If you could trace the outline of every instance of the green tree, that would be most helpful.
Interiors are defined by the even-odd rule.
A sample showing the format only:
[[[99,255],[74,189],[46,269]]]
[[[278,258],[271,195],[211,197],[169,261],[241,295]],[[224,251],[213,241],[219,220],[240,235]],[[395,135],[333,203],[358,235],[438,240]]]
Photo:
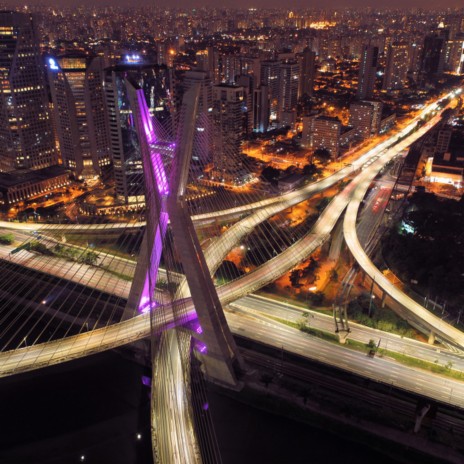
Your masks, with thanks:
[[[29,242],[28,247],[29,250],[38,253],[46,255],[50,255],[54,253],[53,252],[47,248],[44,244],[36,240],[32,240],[34,241]]]
[[[94,265],[98,262],[99,256],[96,252],[90,250],[86,250],[88,251],[83,252],[78,261],[79,262],[89,265]]]
[[[5,245],[11,245],[14,241],[14,235],[11,233],[6,233],[8,234],[4,234],[0,235],[0,244]]]

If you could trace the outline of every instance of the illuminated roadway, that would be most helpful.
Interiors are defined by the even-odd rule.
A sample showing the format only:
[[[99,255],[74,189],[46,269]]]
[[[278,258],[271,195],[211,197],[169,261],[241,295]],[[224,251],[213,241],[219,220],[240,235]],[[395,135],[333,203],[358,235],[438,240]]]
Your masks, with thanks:
[[[417,138],[422,130],[415,135],[409,136],[407,142],[396,143],[394,149],[386,150],[392,144],[391,140],[379,145],[348,167],[328,178],[282,197],[265,200],[243,210],[239,207],[228,211],[226,215],[241,213],[260,207],[258,212],[233,226],[221,238],[214,240],[205,255],[210,268],[213,272],[232,247],[258,224],[278,212],[302,201],[310,194],[325,188],[342,179],[352,170],[365,169],[331,203],[317,221],[311,233],[255,271],[234,282],[217,290],[223,305],[270,282],[308,256],[327,239],[336,222],[349,202],[354,191],[359,192],[366,181],[369,184],[381,168],[407,145]],[[437,392],[447,397],[441,399],[451,402],[462,399],[462,385],[453,386],[449,394],[439,383],[444,381],[439,376],[431,382],[428,374],[426,383],[422,382],[423,372],[416,372],[415,376],[405,375],[401,370],[410,374],[410,369],[382,360],[374,365],[361,354],[349,352],[340,347],[317,342],[301,333],[283,326],[248,317],[244,326],[235,321],[236,315],[228,313],[228,322],[235,333],[243,331],[244,335],[272,345],[284,347],[282,336],[285,336],[285,343],[291,340],[290,350],[384,382],[395,384],[395,377],[398,386],[436,398]],[[2,354],[2,375],[36,368],[69,360],[140,339],[150,334],[150,315],[146,314],[103,329],[98,329],[66,339],[25,348]],[[174,456],[181,453],[177,446],[181,446],[183,455],[188,449],[193,454],[194,448],[186,438],[190,433],[185,429],[178,430],[178,423],[168,428],[181,436],[171,440]],[[98,288],[106,277],[105,292],[112,277],[101,275],[93,269],[92,283]],[[182,402],[174,408],[180,411],[185,410],[182,395],[172,392],[173,397],[167,401],[167,405]],[[114,276],[110,287],[122,290]],[[172,374],[175,378],[180,376],[180,363],[175,363],[178,370]],[[56,273],[55,263],[43,272]],[[192,302],[187,301],[187,310],[193,315]],[[47,230],[64,230],[60,227],[47,226]],[[208,220],[210,216],[201,215],[199,221]],[[188,418],[180,418],[182,424],[188,424]],[[169,307],[165,319],[172,318]],[[308,353],[308,343],[314,345],[313,349]],[[216,218],[220,215],[215,212],[212,217]],[[32,224],[32,231],[37,227]],[[92,227],[82,226],[88,230]],[[103,225],[102,230],[109,226]],[[30,256],[29,261],[35,260]]]
[[[383,166],[406,146],[419,138],[427,129],[424,127],[390,150],[384,148],[382,158],[378,159],[381,152],[376,154],[373,161],[369,161],[367,167],[328,205],[316,223],[311,233],[259,268],[235,281],[218,289],[218,293],[224,305],[270,282],[310,254],[326,239],[346,206],[355,187],[362,183],[369,183]],[[47,343],[46,346],[36,346],[19,349],[15,352],[7,352],[0,355],[2,361],[0,371],[4,375],[18,371],[29,370],[46,364],[59,362],[128,343],[148,336],[150,331],[149,316],[142,315],[112,326],[66,339]],[[114,276],[106,276],[104,287],[106,292],[111,288],[120,290],[121,280]],[[96,280],[91,279],[90,285],[94,285],[98,288],[103,279],[104,270],[92,269]],[[66,266],[74,266],[69,262],[65,265],[61,262],[58,276],[70,279]],[[51,263],[44,271],[53,274],[57,271]],[[189,311],[194,309],[189,301]],[[389,142],[384,142],[381,146],[387,146]],[[36,259],[31,257],[30,262]],[[407,133],[406,128],[402,132]],[[299,192],[293,192],[296,196]]]
[[[249,322],[254,319],[227,313],[227,318],[235,333],[248,332],[249,338],[257,338],[274,346],[283,347],[290,351],[298,351],[305,356],[312,357],[351,371],[433,397],[440,395],[440,400],[462,404],[462,386],[454,386],[455,382],[447,381],[452,386],[447,389],[442,378],[438,377],[431,382],[431,374],[417,371],[411,376],[411,369],[383,360],[366,358],[365,355],[349,352],[341,347],[328,344],[322,349],[325,344],[314,340],[299,332],[278,324],[271,324],[267,321]],[[219,288],[218,293],[222,303],[226,304],[268,283],[306,257],[326,239],[349,201],[356,187],[364,182],[370,183],[382,166],[403,149],[403,144],[409,144],[421,135],[419,130],[405,142],[398,144],[395,148],[384,153],[381,160],[372,162],[327,207],[310,234],[255,271],[228,285]],[[0,375],[4,376],[14,373],[43,367],[109,349],[150,336],[150,315],[146,314],[111,326],[68,338],[0,354]],[[118,288],[121,283],[119,278],[105,276],[114,281],[111,287]],[[187,309],[193,314],[192,302],[187,299]],[[94,284],[101,283],[104,276],[100,274]],[[56,269],[49,269],[48,272],[55,273]],[[289,338],[293,341],[287,346]],[[300,192],[293,192],[293,197]],[[282,336],[286,341],[284,345]]]
[[[464,372],[464,357],[430,344],[365,326],[350,321],[350,331],[348,339],[367,344],[372,338],[376,344],[380,342],[379,348],[399,353],[433,363],[437,361],[439,365],[444,366],[451,362],[455,370]],[[295,305],[271,299],[258,295],[251,294],[228,305],[231,311],[238,310],[254,315],[275,317],[295,323],[303,320],[302,314],[305,313],[308,326],[333,334],[334,326],[333,315],[305,309]]]
[[[259,318],[248,315],[227,314],[228,323],[235,334],[259,341],[268,345],[315,360],[338,367],[347,371],[426,396],[444,402],[464,407],[464,382],[457,381],[451,378],[447,378],[425,371],[402,365],[386,358],[368,357],[365,353],[347,349],[342,346],[328,342],[306,334],[300,331],[268,319]]]
[[[343,228],[346,242],[349,249],[355,259],[362,269],[375,283],[379,288],[395,301],[399,303],[409,317],[427,328],[432,332],[441,338],[461,348],[464,348],[464,333],[452,326],[433,314],[424,307],[415,301],[399,289],[385,277],[383,273],[374,265],[365,252],[359,241],[356,225],[360,206],[370,185],[369,178],[362,182],[359,182],[345,214]],[[406,142],[401,142],[398,146],[403,145],[406,149]]]

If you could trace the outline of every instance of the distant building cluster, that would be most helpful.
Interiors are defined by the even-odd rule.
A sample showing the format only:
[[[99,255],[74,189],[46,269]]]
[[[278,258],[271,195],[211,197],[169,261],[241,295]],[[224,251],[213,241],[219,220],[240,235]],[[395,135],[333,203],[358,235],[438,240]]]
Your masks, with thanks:
[[[168,142],[176,133],[183,94],[194,84],[200,85],[200,98],[194,136],[194,159],[201,168],[197,174],[214,182],[240,185],[248,181],[242,153],[244,140],[284,128],[293,130],[302,146],[309,151],[324,150],[336,159],[354,144],[386,132],[404,115],[424,104],[431,91],[437,91],[452,78],[464,74],[464,11],[451,11],[446,14],[420,11],[321,11],[196,9],[192,10],[99,8],[67,10],[49,7],[36,7],[34,11],[0,11],[0,72],[1,76],[0,155],[1,186],[16,185],[14,179],[33,178],[47,168],[59,166],[76,179],[98,179],[114,187],[117,201],[126,206],[143,202],[143,177],[139,143],[126,88],[128,83],[142,89],[151,114],[159,129],[159,148],[169,156],[172,147]],[[5,198],[2,202],[7,205],[41,192],[35,191]],[[450,161],[444,151],[442,164]]]

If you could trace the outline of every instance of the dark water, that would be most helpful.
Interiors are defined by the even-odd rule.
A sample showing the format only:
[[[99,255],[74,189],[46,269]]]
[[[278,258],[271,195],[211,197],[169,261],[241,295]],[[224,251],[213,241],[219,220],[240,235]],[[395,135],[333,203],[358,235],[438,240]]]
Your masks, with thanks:
[[[37,372],[0,380],[0,464],[70,464],[74,463],[111,464],[152,463],[149,418],[149,389],[142,384],[141,376],[149,374],[144,368],[115,353],[107,353]],[[351,443],[328,432],[263,412],[216,394],[209,394],[209,401],[225,464],[247,463],[286,464],[309,463],[314,464],[395,463],[362,445]]]

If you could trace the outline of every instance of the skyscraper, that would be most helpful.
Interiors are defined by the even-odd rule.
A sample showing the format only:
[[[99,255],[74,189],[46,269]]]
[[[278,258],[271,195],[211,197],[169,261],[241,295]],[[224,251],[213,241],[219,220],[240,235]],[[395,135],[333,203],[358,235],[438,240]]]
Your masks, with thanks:
[[[255,89],[253,95],[253,131],[262,133],[267,131],[269,124],[269,105],[268,90],[266,86],[262,86],[258,89]]]
[[[278,116],[279,85],[279,61],[275,60],[271,60],[267,61],[263,61],[261,64],[261,85],[267,87],[269,94],[268,96],[270,104],[269,106],[270,110],[270,120],[275,121]]]
[[[370,99],[373,95],[376,77],[378,63],[379,47],[368,45],[364,45],[363,48],[360,61],[360,65],[358,79],[358,86],[356,95],[358,99]]]
[[[194,160],[199,160],[202,167],[212,162],[212,110],[213,106],[212,97],[212,86],[208,71],[187,71],[183,77],[182,86],[183,93],[187,92],[194,84],[199,84],[200,88],[198,107],[195,124],[196,128],[193,141],[192,156]]]
[[[238,182],[242,168],[239,158],[241,151],[241,144],[243,139],[244,97],[244,88],[224,83],[213,86],[213,160],[215,177],[222,181],[229,183]]]
[[[44,67],[42,62],[34,25],[31,15],[7,11],[2,11],[0,15],[0,126],[0,170],[9,171],[20,168],[37,169],[57,164],[57,155],[55,150],[52,124],[48,108],[48,103],[45,85]]]
[[[312,126],[312,141],[311,145],[314,150],[321,149],[327,150],[332,158],[338,158],[340,151],[340,146],[341,124],[340,120],[337,118],[323,116],[319,116],[311,120]]]
[[[296,109],[298,96],[299,82],[299,64],[293,60],[285,60],[280,63],[279,70],[279,84],[278,117],[279,121],[282,126],[287,125],[287,121],[290,121],[295,118],[288,115],[292,114],[296,115]]]
[[[354,126],[356,137],[360,139],[365,139],[378,133],[379,131],[383,106],[381,102],[369,101],[359,101],[351,103],[350,107],[350,126]]]
[[[389,91],[403,89],[407,83],[407,75],[409,67],[409,45],[404,42],[395,42],[389,45],[387,55],[387,60],[383,84],[383,89]]]
[[[445,61],[445,50],[446,34],[443,29],[436,33],[431,34],[425,37],[424,44],[422,53],[420,71],[423,81],[430,81],[443,73]]]
[[[87,55],[74,53],[56,58],[48,57],[48,74],[60,147],[63,164],[72,171],[78,177],[89,179],[99,175],[102,167],[109,164],[110,160],[109,151],[109,139],[103,85],[103,66],[101,58],[96,58],[89,63],[91,59]]]
[[[299,90],[298,95],[300,99],[304,95],[311,96],[313,95],[315,75],[315,66],[316,54],[308,47],[306,47],[300,57],[300,69]]]

